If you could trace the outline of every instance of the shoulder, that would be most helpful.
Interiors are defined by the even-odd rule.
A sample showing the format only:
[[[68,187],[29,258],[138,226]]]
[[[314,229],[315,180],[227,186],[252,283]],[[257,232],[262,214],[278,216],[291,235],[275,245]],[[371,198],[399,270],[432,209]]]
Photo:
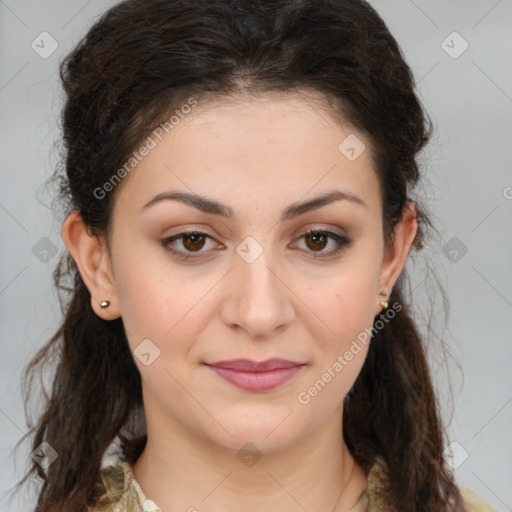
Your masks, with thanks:
[[[152,501],[147,499],[139,485],[134,478],[130,465],[126,462],[120,460],[115,463],[101,470],[98,485],[98,494],[100,497],[97,503],[94,507],[89,507],[88,512],[144,512],[148,511],[161,512],[158,508]]]
[[[468,508],[468,512],[498,512],[496,509],[483,500],[480,496],[470,489],[463,486],[460,490],[465,504]]]
[[[126,484],[125,471],[122,462],[119,461],[114,464],[101,469],[98,481],[96,485],[97,491],[97,495],[100,496],[95,506],[88,508],[88,512],[114,512],[118,510],[124,494],[126,490]]]
[[[377,456],[369,472],[367,480],[367,488],[357,505],[351,512],[367,512],[379,510],[393,511],[396,509],[392,506],[393,500],[389,485],[389,477],[387,465],[383,457]],[[496,509],[483,500],[480,496],[470,489],[465,487],[459,487],[460,491],[468,512],[498,512]]]

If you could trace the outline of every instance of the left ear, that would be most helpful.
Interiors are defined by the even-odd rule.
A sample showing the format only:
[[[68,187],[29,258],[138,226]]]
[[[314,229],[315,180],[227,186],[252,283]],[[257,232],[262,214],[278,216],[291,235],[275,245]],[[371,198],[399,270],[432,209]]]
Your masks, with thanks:
[[[378,291],[386,291],[386,297],[378,295],[376,303],[376,314],[383,310],[380,301],[384,300],[388,300],[392,290],[402,271],[405,266],[407,258],[415,238],[418,229],[416,214],[416,208],[413,202],[408,201],[402,218],[395,227],[393,243],[385,249],[380,275]]]

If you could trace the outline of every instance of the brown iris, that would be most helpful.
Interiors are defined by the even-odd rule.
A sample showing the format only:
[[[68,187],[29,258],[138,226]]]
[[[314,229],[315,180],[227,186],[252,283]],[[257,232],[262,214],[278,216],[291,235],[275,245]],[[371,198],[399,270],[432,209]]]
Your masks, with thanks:
[[[196,234],[195,233],[191,234],[183,235],[183,246],[188,250],[193,251],[197,249],[201,249],[204,245],[205,241],[205,236],[201,234]],[[187,241],[191,241],[191,243],[187,243]]]
[[[324,248],[327,242],[328,238],[325,234],[321,233],[311,233],[305,235],[305,239],[307,244],[310,249],[316,249],[314,250],[322,249]],[[312,240],[313,244],[309,244],[307,240]]]

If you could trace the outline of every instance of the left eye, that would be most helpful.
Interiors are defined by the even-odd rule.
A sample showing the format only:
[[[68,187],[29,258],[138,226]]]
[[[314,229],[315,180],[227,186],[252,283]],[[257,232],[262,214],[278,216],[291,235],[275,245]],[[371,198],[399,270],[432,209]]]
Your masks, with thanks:
[[[166,249],[179,258],[186,259],[202,253],[207,252],[207,250],[202,250],[209,241],[215,241],[210,235],[199,231],[190,231],[177,234],[162,240],[162,243]],[[299,240],[304,239],[307,252],[318,253],[322,256],[334,255],[346,247],[350,246],[352,242],[347,237],[325,230],[309,230],[297,239]],[[334,243],[334,248],[326,251],[324,249],[328,246],[330,241]],[[179,241],[181,248],[172,247]]]
[[[322,256],[335,254],[342,250],[342,249],[351,245],[351,241],[347,237],[325,230],[309,230],[298,239],[304,239],[308,252],[318,253]],[[324,251],[325,247],[329,245],[329,241],[333,241],[335,247],[331,250]]]

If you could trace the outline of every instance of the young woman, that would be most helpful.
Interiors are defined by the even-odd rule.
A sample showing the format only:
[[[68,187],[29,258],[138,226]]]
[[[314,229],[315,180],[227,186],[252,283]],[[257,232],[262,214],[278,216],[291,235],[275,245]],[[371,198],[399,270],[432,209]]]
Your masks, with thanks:
[[[459,491],[444,455],[446,441],[421,338],[403,294],[404,267],[411,250],[421,250],[430,221],[426,211],[410,194],[420,175],[416,158],[433,131],[414,90],[414,80],[396,42],[372,7],[362,0],[279,1],[127,0],[107,11],[63,63],[61,73],[66,99],[62,121],[66,155],[64,175],[56,174],[68,213],[61,233],[69,253],[56,271],[56,285],[70,294],[64,299],[65,316],[60,329],[27,367],[27,380],[56,360],[53,386],[38,424],[34,426],[32,473],[42,478],[36,511],[337,511],[448,511],[493,510],[469,490]],[[103,465],[105,453],[117,440],[122,454],[112,465]]]

